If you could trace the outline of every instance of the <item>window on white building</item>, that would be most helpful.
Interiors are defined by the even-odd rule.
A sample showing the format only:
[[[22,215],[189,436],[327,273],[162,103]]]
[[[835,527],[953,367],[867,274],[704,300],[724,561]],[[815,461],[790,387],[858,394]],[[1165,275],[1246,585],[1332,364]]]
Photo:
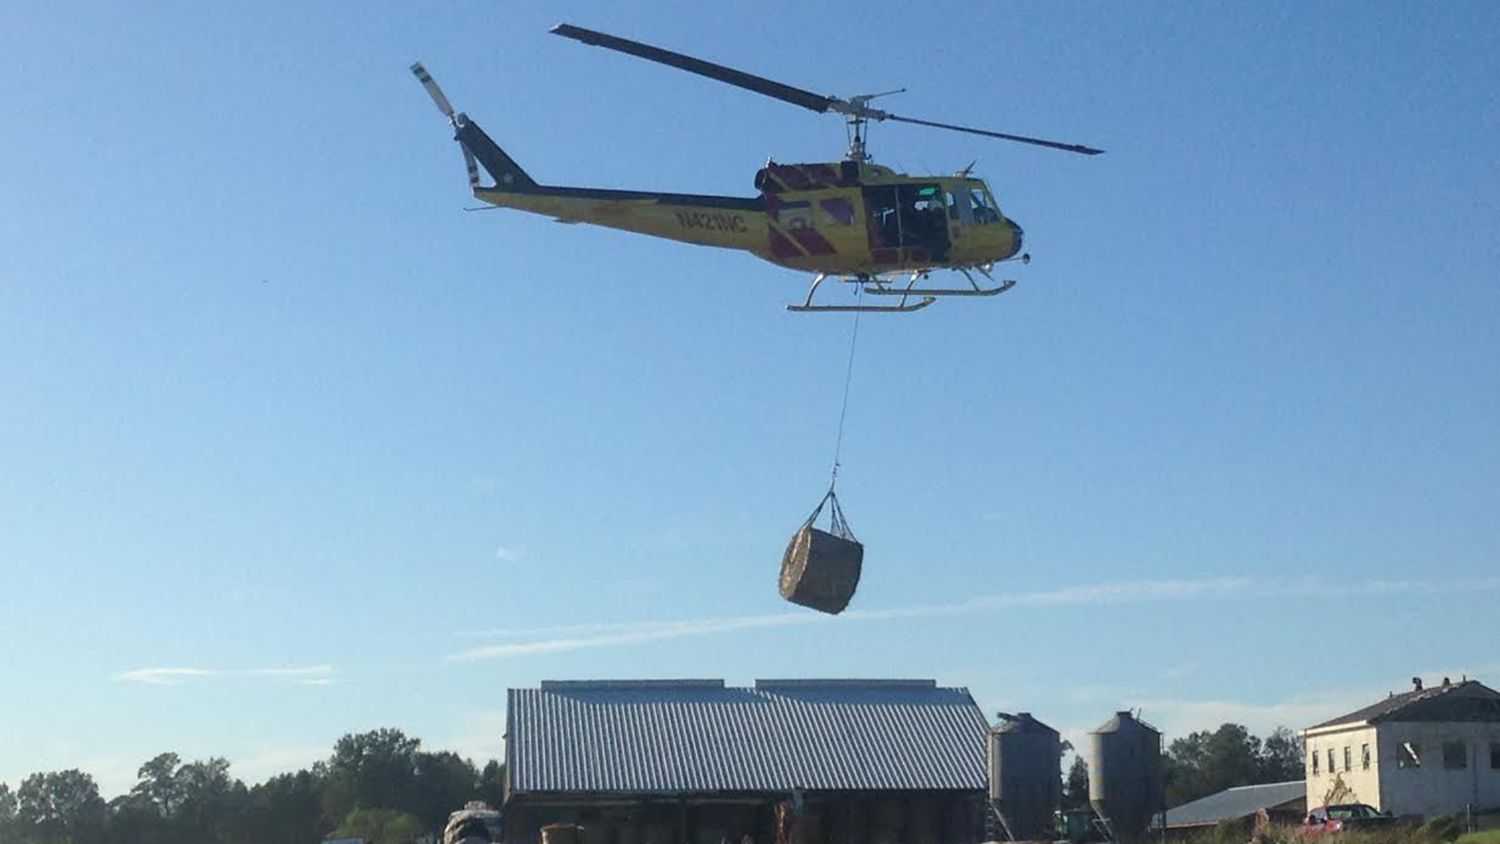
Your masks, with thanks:
[[[1397,760],[1397,767],[1405,769],[1421,768],[1421,753],[1420,742],[1404,742],[1400,745]]]
[[[1371,763],[1371,758],[1370,745],[1366,743],[1361,745],[1361,762],[1363,770],[1369,770]]]
[[[1337,770],[1335,752],[1334,748],[1330,747],[1327,751],[1327,766],[1330,774]]]
[[[1467,768],[1467,748],[1464,742],[1458,741],[1443,742],[1442,748],[1444,769],[1461,770]]]
[[[1315,750],[1309,754],[1311,762],[1311,773],[1315,776],[1319,774],[1319,762],[1320,756]],[[1492,758],[1493,756],[1493,749],[1492,751]]]
[[[1343,756],[1344,770],[1348,771],[1352,770],[1352,755],[1350,746],[1343,746]]]

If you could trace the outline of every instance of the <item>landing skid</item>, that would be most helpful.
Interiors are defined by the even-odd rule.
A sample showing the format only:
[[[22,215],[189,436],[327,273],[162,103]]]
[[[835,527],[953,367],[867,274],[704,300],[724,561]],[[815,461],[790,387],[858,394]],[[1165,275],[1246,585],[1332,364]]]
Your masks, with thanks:
[[[943,297],[985,297],[999,295],[1015,286],[1016,281],[1008,279],[996,282],[986,266],[977,266],[972,268],[962,267],[954,269],[965,277],[970,286],[966,288],[919,288],[914,286],[918,280],[924,280],[930,276],[928,272],[912,272],[906,287],[898,288],[879,278],[875,278],[863,284],[863,291],[868,294],[877,295],[921,296],[930,298]],[[995,286],[989,287],[981,286],[973,277],[971,270],[978,272]]]
[[[831,305],[787,305],[785,310],[801,313],[817,312],[834,313],[862,312],[887,313],[902,313],[916,311],[926,307],[937,300],[933,297],[928,296],[914,303],[905,303],[887,306]]]
[[[842,282],[859,284],[862,292],[874,295],[902,297],[895,305],[814,305],[813,300],[820,285],[832,276],[826,273],[817,274],[803,304],[785,306],[788,311],[801,313],[814,312],[841,312],[905,313],[923,309],[942,297],[983,297],[994,296],[1009,290],[1017,283],[1013,280],[996,281],[991,275],[988,266],[954,268],[968,280],[970,286],[966,288],[916,288],[917,281],[929,278],[930,271],[917,271],[910,273],[905,286],[898,286],[887,278],[867,274],[839,277]],[[995,285],[990,287],[982,286],[974,279],[971,271],[977,271]]]
[[[820,285],[832,276],[826,273],[819,273],[812,283],[804,303],[800,305],[786,305],[788,311],[802,313],[816,312],[833,313],[865,312],[892,313],[912,312],[926,307],[936,301],[933,296],[925,296],[915,302],[908,302],[908,296],[903,296],[900,302],[894,305],[814,305],[813,299]],[[857,283],[863,285],[880,282],[875,277],[863,274],[839,279],[848,283]]]

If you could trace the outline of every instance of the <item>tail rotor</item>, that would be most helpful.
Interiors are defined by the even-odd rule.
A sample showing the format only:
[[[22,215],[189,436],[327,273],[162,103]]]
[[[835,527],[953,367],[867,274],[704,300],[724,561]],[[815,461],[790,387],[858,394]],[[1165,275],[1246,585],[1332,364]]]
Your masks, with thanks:
[[[456,131],[468,120],[465,114],[455,112],[450,102],[436,82],[420,62],[414,62],[410,69],[427,92],[440,112],[445,116]],[[480,183],[478,165],[473,153],[462,140],[458,140],[464,158],[470,189],[476,189]]]

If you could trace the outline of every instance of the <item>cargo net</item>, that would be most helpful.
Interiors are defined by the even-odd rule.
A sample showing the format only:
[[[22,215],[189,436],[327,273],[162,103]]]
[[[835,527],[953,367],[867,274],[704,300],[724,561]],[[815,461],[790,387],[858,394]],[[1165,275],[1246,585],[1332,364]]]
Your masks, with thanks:
[[[837,614],[847,606],[857,587],[862,567],[863,547],[854,536],[844,516],[834,491],[831,487],[827,494],[790,540],[782,561],[779,584],[780,593],[788,601],[831,614]],[[826,506],[830,513],[830,525],[827,531],[814,526]]]
[[[803,528],[812,527],[826,506],[830,510],[830,527],[828,533],[844,540],[857,541],[843,513],[834,489],[830,488],[826,495],[814,509],[803,524]]]

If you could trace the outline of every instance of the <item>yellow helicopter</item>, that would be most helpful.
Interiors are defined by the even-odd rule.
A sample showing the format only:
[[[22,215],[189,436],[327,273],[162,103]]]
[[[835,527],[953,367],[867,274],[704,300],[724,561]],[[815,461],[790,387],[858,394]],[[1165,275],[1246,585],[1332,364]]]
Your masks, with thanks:
[[[546,215],[565,223],[587,223],[696,244],[743,250],[776,265],[816,273],[804,303],[786,306],[794,312],[910,312],[926,307],[941,297],[993,296],[1012,288],[1014,280],[996,281],[990,273],[996,263],[1018,258],[1025,264],[1022,227],[1002,214],[986,184],[965,169],[952,176],[910,176],[870,162],[865,143],[868,122],[888,120],[968,133],[1088,155],[1103,152],[1095,148],[899,116],[870,106],[869,101],[898,91],[841,98],[821,95],[682,54],[563,23],[551,33],[675,67],[819,112],[845,115],[849,147],[841,162],[801,164],[767,163],[754,177],[759,196],[738,197],[554,186],[537,183],[466,114],[455,113],[445,95],[419,62],[410,68],[454,128],[465,160],[473,196],[490,205]],[[817,289],[829,278],[855,284],[868,295],[900,297],[891,305],[814,305]],[[925,287],[932,270],[956,270],[968,283],[957,287]],[[480,165],[492,176],[493,185],[480,184]]]

